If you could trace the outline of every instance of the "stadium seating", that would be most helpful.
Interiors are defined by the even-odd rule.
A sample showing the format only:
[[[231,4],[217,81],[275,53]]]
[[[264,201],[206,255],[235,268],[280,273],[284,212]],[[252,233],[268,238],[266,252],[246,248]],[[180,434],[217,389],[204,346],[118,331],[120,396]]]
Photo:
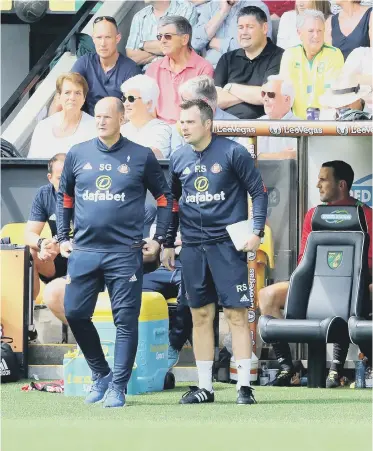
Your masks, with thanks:
[[[348,340],[348,328],[347,323],[351,315],[355,314],[357,306],[362,306],[367,294],[368,267],[367,262],[369,241],[364,213],[361,207],[341,207],[337,210],[332,206],[319,206],[315,210],[312,220],[312,231],[309,236],[303,259],[291,277],[289,291],[285,309],[285,319],[277,319],[270,316],[261,316],[259,322],[260,335],[265,343],[285,342],[308,343],[308,387],[325,387],[326,355],[326,343],[333,343]]]

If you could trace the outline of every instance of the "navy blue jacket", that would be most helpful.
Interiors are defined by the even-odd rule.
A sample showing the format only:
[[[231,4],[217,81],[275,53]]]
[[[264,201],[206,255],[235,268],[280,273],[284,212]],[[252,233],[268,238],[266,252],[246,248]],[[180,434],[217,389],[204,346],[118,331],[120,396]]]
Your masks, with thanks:
[[[170,185],[173,197],[173,209],[174,215],[171,227],[168,232],[166,246],[173,247],[180,218],[180,229],[183,246],[222,241],[230,238],[225,226],[248,219],[248,192],[252,199],[253,206],[254,228],[259,229],[264,229],[267,212],[268,195],[260,174],[246,148],[239,144],[226,138],[213,135],[211,143],[201,152],[196,151],[189,145],[185,145],[173,154],[170,161]]]
[[[155,237],[165,237],[171,217],[172,197],[162,170],[151,149],[136,144],[122,137],[110,149],[98,138],[73,146],[66,158],[57,197],[57,220],[58,240],[61,242],[67,239],[70,221],[74,207],[74,249],[109,252],[127,252],[140,244],[143,237],[145,196],[148,188],[157,201],[157,225]]]

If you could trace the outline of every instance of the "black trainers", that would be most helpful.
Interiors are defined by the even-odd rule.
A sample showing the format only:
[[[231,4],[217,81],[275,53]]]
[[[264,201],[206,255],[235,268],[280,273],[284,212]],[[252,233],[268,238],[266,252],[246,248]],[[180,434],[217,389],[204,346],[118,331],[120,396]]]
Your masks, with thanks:
[[[29,325],[28,332],[28,342],[31,343],[36,343],[36,341],[38,337],[38,333],[34,325],[30,326]]]
[[[330,370],[328,376],[326,380],[326,388],[335,388],[340,386],[341,385],[340,380],[340,376],[338,372],[333,370]]]
[[[287,369],[280,369],[276,375],[275,379],[272,381],[267,383],[266,385],[269,386],[281,386],[283,387],[292,386],[291,382],[292,378],[295,373],[295,369],[294,368],[291,368]]]
[[[236,403],[241,405],[242,404],[255,404],[257,403],[253,395],[253,390],[251,387],[247,386],[241,386],[238,392],[237,400]]]
[[[182,404],[206,403],[210,403],[214,402],[214,395],[213,391],[212,393],[205,389],[201,389],[196,386],[189,386],[190,390],[183,395],[179,403]]]

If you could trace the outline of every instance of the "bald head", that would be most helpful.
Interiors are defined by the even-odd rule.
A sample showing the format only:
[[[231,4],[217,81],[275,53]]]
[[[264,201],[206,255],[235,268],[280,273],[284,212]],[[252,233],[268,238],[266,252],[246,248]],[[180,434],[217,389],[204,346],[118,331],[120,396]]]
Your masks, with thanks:
[[[123,104],[120,99],[119,99],[115,97],[106,97],[98,101],[95,107],[95,114],[98,107],[99,109],[106,108],[112,108],[112,107],[116,109],[118,113],[123,114],[124,114],[124,108]]]
[[[112,97],[107,97],[102,99],[96,104],[95,109],[95,113],[96,125],[98,133],[99,138],[105,141],[107,140],[111,141],[113,139],[119,139],[120,129],[124,119],[124,107],[122,103],[118,98]]]

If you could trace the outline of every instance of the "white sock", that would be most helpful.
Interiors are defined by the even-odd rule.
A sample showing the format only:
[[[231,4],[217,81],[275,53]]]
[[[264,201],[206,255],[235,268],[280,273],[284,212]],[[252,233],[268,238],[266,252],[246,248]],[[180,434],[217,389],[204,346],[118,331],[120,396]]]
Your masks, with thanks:
[[[212,381],[212,371],[213,361],[196,361],[197,368],[199,380],[199,388],[203,388],[211,392],[213,392]]]
[[[242,387],[240,386],[250,386],[250,377],[251,363],[251,359],[243,359],[239,360],[236,360],[237,375],[238,379],[236,387],[238,392],[238,390]]]

